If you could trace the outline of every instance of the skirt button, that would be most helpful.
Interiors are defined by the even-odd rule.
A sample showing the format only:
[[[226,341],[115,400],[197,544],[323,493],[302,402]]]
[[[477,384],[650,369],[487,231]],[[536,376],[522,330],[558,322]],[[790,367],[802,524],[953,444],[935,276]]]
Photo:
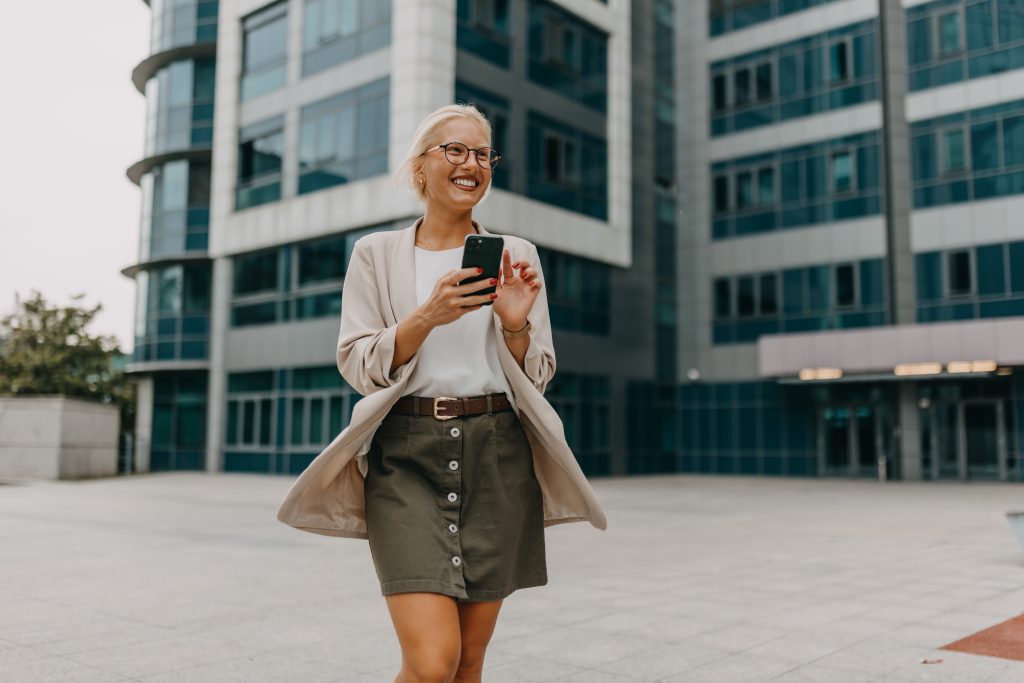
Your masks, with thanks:
[[[450,433],[452,437],[459,437],[461,432],[459,428],[454,426],[450,429]]]
[[[449,469],[454,470],[458,469],[458,462],[455,460],[453,460],[449,462]]]
[[[458,528],[454,523],[450,523],[452,524],[449,524],[448,528],[451,533],[456,533],[458,529]]]
[[[451,562],[452,560],[453,565],[458,566],[461,564],[461,558],[458,556],[453,556]]]
[[[457,494],[453,492],[450,492],[447,497],[450,502],[455,502],[457,499]]]

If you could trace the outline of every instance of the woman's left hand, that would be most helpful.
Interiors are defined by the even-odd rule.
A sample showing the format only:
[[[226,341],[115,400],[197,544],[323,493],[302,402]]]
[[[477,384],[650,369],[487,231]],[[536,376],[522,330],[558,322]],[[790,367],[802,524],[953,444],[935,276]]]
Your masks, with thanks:
[[[539,292],[541,283],[537,276],[537,271],[530,266],[529,262],[522,260],[512,263],[509,250],[505,249],[503,253],[499,282],[496,287],[497,296],[492,305],[505,329],[518,330],[526,324],[527,317]],[[519,269],[519,277],[514,272],[515,268]]]

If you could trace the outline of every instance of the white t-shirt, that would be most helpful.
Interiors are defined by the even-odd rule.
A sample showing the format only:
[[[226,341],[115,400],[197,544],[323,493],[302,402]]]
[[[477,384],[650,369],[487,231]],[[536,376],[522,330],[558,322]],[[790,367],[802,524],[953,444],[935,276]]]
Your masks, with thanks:
[[[467,313],[452,322],[432,328],[419,349],[420,357],[403,395],[467,397],[497,392],[512,393],[499,361],[491,307],[485,306]],[[464,246],[451,249],[436,251],[415,247],[415,270],[417,305],[422,305],[429,297],[438,279],[448,271],[461,268]]]

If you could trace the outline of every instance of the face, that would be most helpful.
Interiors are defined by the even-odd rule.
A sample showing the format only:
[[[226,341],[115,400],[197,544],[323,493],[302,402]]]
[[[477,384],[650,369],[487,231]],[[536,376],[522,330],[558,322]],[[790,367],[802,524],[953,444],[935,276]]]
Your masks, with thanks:
[[[442,148],[435,147],[421,157],[422,166],[415,182],[425,181],[425,200],[428,205],[440,205],[453,210],[469,210],[481,200],[490,183],[492,170],[478,166],[475,153],[468,154],[464,162],[456,165],[448,161]],[[471,148],[488,147],[490,143],[482,126],[474,120],[462,116],[448,121],[442,128],[438,138],[438,145],[455,141],[460,142]],[[455,179],[461,179],[463,184],[456,184]]]

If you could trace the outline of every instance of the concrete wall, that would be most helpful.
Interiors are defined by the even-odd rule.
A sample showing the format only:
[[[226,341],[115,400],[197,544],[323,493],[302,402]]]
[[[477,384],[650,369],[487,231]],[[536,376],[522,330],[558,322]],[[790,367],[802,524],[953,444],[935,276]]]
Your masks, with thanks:
[[[57,396],[0,398],[0,480],[48,479],[73,479],[117,475],[117,444],[120,416],[116,406]]]

